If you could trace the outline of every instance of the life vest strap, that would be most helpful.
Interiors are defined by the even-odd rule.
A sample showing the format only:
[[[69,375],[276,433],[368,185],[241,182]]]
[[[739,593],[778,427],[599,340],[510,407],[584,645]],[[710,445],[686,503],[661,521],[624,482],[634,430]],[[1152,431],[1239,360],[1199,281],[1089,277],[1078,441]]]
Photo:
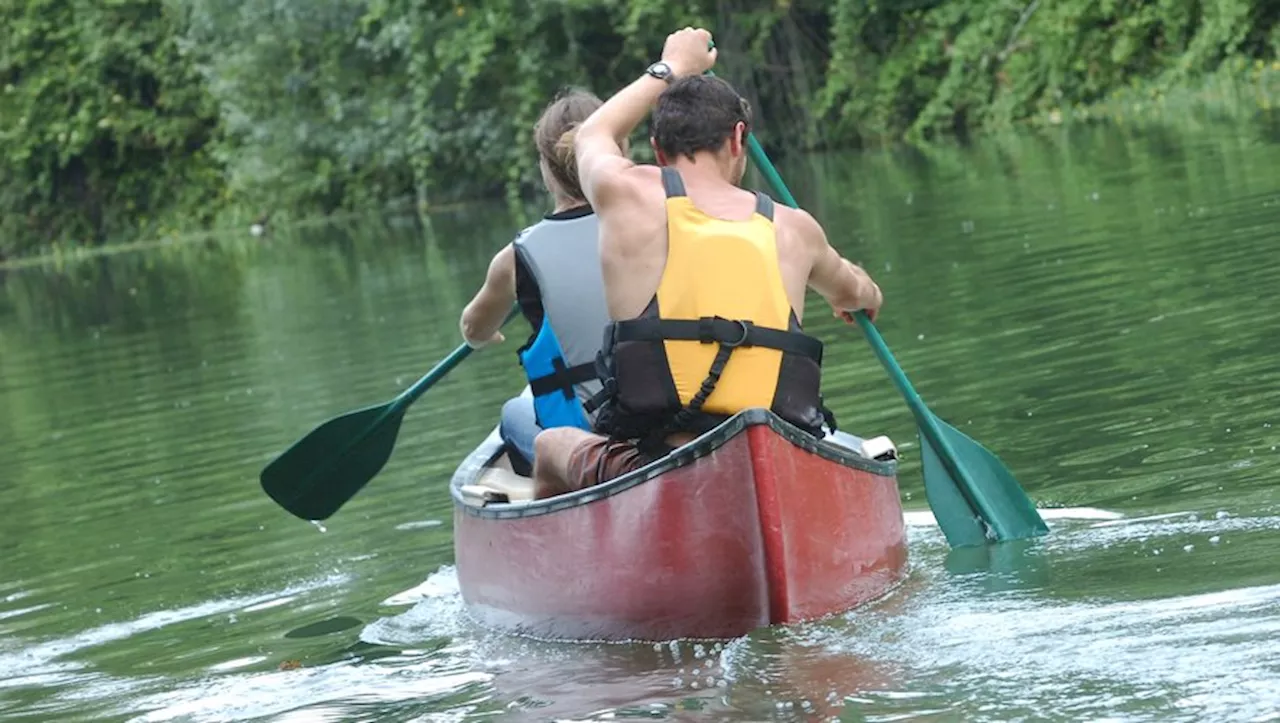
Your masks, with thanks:
[[[682,407],[674,416],[663,432],[680,431],[696,417],[702,410],[703,405],[713,392],[733,352],[738,346],[731,346],[721,343],[711,364],[707,376],[702,383],[698,391],[687,406]]]
[[[661,177],[665,193],[667,198],[686,197],[687,193],[682,178],[677,170],[669,166],[663,166],[661,170]],[[759,191],[755,191],[756,201],[755,212],[772,222],[774,218],[774,202],[769,196]]]
[[[566,399],[572,398],[575,394],[574,385],[581,384],[598,379],[598,374],[594,362],[580,364],[572,366],[566,366],[563,358],[557,357],[551,361],[554,371],[549,374],[534,378],[529,381],[530,390],[535,397],[540,397],[552,394],[558,391],[563,393]]]
[[[614,342],[637,341],[697,341],[701,343],[719,343],[722,348],[758,346],[795,354],[809,358],[821,364],[823,353],[823,346],[820,340],[802,333],[757,326],[746,320],[732,320],[721,317],[703,317],[696,320],[641,318],[616,322],[614,326]]]
[[[582,405],[586,414],[590,415],[607,401],[615,396],[617,392],[617,388],[616,379],[612,377],[602,379],[602,388]]]
[[[825,405],[825,403],[820,399],[819,409],[830,432],[834,434],[838,429],[837,421],[833,411]]]

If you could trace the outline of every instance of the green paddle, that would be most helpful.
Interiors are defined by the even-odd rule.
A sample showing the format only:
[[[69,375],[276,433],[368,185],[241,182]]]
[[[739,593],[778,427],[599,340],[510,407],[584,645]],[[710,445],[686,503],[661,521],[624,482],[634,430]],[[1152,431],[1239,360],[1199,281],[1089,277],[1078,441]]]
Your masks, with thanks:
[[[988,542],[1028,538],[1048,533],[1048,529],[1035,507],[1011,473],[994,454],[932,413],[912,386],[866,313],[858,310],[854,315],[878,359],[886,369],[895,386],[905,399],[917,422],[921,441],[923,474],[927,500],[949,544],[953,547],[979,546]],[[785,204],[795,208],[797,203],[754,135],[749,134],[747,140],[749,154],[772,188]]]
[[[405,409],[474,351],[465,342],[406,390],[389,402],[351,412],[328,420],[300,439],[266,466],[260,474],[261,485],[268,495],[290,513],[304,520],[322,520],[328,518],[350,499],[382,469],[392,453]],[[504,325],[519,312],[516,304],[504,321]]]

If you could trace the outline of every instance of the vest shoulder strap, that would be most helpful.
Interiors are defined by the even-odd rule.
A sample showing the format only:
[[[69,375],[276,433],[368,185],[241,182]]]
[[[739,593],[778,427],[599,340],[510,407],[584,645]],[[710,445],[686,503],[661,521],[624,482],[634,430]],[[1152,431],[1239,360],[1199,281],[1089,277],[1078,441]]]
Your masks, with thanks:
[[[661,171],[662,182],[667,197],[669,198],[686,196],[687,194],[682,178],[677,170],[668,166],[662,166]]]
[[[756,195],[756,213],[764,217],[772,223],[774,216],[774,203],[771,197],[757,190]]]
[[[664,189],[667,198],[682,197],[688,195],[678,170],[665,165],[661,170],[661,176]],[[774,218],[774,211],[775,205],[771,197],[761,192],[755,191],[756,201],[755,212],[772,222]]]

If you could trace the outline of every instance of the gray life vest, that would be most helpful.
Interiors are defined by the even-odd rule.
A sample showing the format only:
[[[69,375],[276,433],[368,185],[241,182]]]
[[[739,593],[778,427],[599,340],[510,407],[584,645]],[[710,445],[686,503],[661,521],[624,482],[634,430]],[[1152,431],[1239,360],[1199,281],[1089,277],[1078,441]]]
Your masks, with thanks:
[[[598,218],[588,205],[551,215],[524,231],[514,242],[517,298],[522,312],[534,331],[517,353],[533,393],[538,425],[543,428],[574,426],[590,431],[593,417],[582,408],[601,388],[595,364],[609,319],[604,293],[598,243]]]

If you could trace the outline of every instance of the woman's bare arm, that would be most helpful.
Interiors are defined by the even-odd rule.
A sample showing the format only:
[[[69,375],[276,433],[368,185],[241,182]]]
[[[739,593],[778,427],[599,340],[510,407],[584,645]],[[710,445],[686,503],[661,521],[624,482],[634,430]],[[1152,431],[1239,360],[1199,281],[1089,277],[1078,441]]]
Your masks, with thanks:
[[[516,297],[514,247],[510,243],[494,256],[489,267],[482,287],[464,309],[460,321],[460,328],[464,339],[471,348],[479,348],[487,344],[505,340],[500,329]]]

